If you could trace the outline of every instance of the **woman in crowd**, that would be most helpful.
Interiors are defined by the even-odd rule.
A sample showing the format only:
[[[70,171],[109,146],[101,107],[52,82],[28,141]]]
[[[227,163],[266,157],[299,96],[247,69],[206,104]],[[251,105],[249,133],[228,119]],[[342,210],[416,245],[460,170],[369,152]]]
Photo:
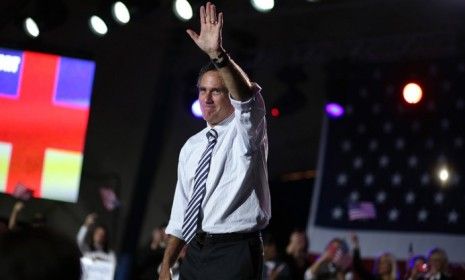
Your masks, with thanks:
[[[303,279],[304,274],[309,265],[308,256],[308,240],[305,231],[296,229],[290,234],[288,246],[287,244],[286,249],[286,254],[284,259],[289,266],[291,277],[294,279]]]
[[[449,270],[448,258],[446,253],[444,249],[438,248],[433,248],[428,255],[428,259],[427,272],[423,275],[420,276],[416,279],[427,280],[450,280],[454,279],[449,273],[448,268]]]
[[[383,253],[376,259],[374,263],[372,272],[370,273],[363,265],[361,257],[360,250],[359,240],[357,235],[353,234],[351,237],[353,248],[353,259],[352,263],[354,272],[356,272],[361,280],[399,280],[397,265],[396,260],[392,254],[388,252]]]
[[[84,257],[88,257],[92,259],[97,259],[115,262],[115,255],[113,251],[109,249],[109,244],[108,231],[105,226],[96,224],[97,215],[94,213],[88,215],[85,219],[84,224],[81,226],[77,235],[77,242],[80,249]]]

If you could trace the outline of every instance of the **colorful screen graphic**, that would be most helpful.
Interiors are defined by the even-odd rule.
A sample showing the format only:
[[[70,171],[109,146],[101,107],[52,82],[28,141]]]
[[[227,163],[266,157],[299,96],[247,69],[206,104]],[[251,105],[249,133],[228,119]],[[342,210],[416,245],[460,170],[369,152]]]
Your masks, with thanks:
[[[34,197],[73,202],[77,201],[79,190],[84,146],[95,67],[95,62],[87,60],[34,52],[5,49],[0,49],[0,192],[12,193],[17,185],[22,185],[32,190]]]

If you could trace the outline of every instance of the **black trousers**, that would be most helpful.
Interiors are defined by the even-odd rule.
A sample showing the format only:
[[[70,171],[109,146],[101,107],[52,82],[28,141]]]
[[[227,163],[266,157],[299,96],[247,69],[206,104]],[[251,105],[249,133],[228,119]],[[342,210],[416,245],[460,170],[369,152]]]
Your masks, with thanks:
[[[260,280],[262,276],[263,260],[263,249],[262,240],[259,232],[244,234],[221,234],[217,235],[197,234],[188,246],[185,258],[184,258],[180,267],[180,280],[254,280]]]

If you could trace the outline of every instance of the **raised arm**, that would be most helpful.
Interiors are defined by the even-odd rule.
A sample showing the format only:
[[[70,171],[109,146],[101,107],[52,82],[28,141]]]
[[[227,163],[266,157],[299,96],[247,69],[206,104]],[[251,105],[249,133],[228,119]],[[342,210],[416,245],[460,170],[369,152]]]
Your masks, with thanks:
[[[200,49],[208,55],[221,75],[228,90],[233,99],[243,101],[250,99],[252,95],[252,84],[245,72],[232,60],[223,47],[222,42],[223,12],[218,13],[214,4],[208,2],[205,6],[200,6],[200,35],[191,29],[185,30]]]
[[[360,249],[360,243],[358,237],[355,233],[351,233],[350,238],[352,243],[353,249],[352,262],[353,270],[357,273],[360,278],[369,280],[374,279],[373,275],[364,267],[361,256]]]
[[[317,279],[319,270],[320,270],[322,265],[326,262],[329,262],[332,257],[328,251],[329,250],[325,250],[320,257],[313,262],[309,268],[305,271],[304,278],[306,280],[312,280]]]
[[[9,230],[12,230],[16,228],[17,224],[17,218],[19,214],[19,212],[24,208],[24,204],[22,201],[18,201],[15,203],[10,216],[8,226]]]
[[[96,213],[92,213],[87,215],[77,234],[76,238],[78,246],[83,254],[89,250],[88,246],[85,241],[85,238],[88,232],[90,226],[92,226],[95,222],[97,218],[97,214]]]

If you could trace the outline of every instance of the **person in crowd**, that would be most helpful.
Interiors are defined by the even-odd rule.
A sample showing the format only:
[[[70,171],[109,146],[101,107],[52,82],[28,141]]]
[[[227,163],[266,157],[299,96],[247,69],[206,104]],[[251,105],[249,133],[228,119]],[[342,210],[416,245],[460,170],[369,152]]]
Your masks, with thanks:
[[[308,252],[308,240],[305,231],[301,230],[294,230],[290,235],[288,244],[286,248],[286,259],[289,264],[291,272],[293,279],[303,279],[304,274],[309,265]]]
[[[424,275],[424,274],[427,270],[427,258],[422,255],[415,255],[409,259],[407,269],[404,278],[406,280],[414,280],[419,278],[419,277]]]
[[[20,213],[24,210],[25,206],[25,202],[18,200],[14,205],[12,209],[8,223],[8,229],[11,230],[15,230],[19,228],[18,221],[18,217]],[[30,220],[30,224],[26,225],[29,227],[37,228],[46,226],[46,220],[45,215],[39,212],[35,212],[33,216],[31,222]]]
[[[455,279],[448,272],[449,267],[448,258],[446,253],[443,249],[436,247],[431,250],[428,255],[428,261],[427,270],[425,274],[418,277],[417,279],[426,280],[450,280]]]
[[[139,256],[136,271],[136,279],[142,280],[149,279],[154,279],[155,274],[155,280],[158,276],[158,268],[161,263],[163,259],[165,248],[166,248],[167,236],[165,233],[166,223],[153,229],[150,242],[143,249]]]
[[[26,280],[30,279],[39,280],[79,280],[81,277],[80,252],[74,241],[61,234],[46,228],[31,228],[33,227],[8,231],[0,235],[0,279],[11,280]]]
[[[351,239],[353,247],[353,254],[352,263],[353,269],[358,275],[361,280],[399,280],[397,264],[396,260],[392,254],[388,252],[385,252],[375,259],[375,260],[371,274],[364,266],[361,258],[360,249],[360,245],[358,237],[356,234],[352,234]]]
[[[109,247],[109,241],[108,230],[104,225],[100,224],[96,224],[97,214],[93,213],[87,215],[83,224],[80,228],[77,235],[77,243],[84,257],[88,257],[92,259],[97,259],[110,261],[115,263],[115,255],[113,251]]]
[[[346,279],[346,275],[351,264],[351,260],[347,243],[343,239],[337,238],[333,238],[327,245],[324,252],[320,256],[306,271],[304,275],[304,280],[342,280]]]
[[[263,236],[264,252],[264,264],[262,280],[286,280],[299,279],[292,277],[289,265],[282,259],[279,252],[278,247],[275,240],[271,234],[267,234]]]

